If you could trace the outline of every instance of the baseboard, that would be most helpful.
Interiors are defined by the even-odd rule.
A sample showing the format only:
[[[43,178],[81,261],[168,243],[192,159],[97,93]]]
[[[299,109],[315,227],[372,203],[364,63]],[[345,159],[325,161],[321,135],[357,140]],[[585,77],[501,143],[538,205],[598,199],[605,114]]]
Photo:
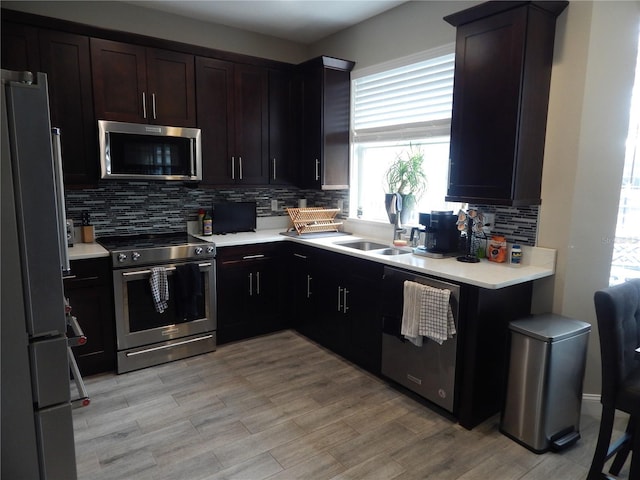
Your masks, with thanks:
[[[599,394],[583,394],[582,400],[582,413],[594,416],[599,416],[601,413],[601,405],[600,401],[601,397]]]
[[[583,394],[583,402],[597,402],[598,404],[600,403],[601,395],[597,394]]]

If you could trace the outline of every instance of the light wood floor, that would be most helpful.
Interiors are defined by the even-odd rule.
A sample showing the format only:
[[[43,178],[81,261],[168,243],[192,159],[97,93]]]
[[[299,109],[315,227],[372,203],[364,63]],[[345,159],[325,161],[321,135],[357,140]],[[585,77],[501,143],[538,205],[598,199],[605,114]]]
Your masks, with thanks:
[[[381,381],[292,331],[284,332],[218,347],[217,352],[121,375],[106,374],[85,379],[92,400],[89,407],[74,410],[74,419],[78,473],[81,480],[109,480],[320,479],[458,479],[485,480],[585,479],[590,462],[598,426],[597,408],[584,408],[581,426],[582,439],[574,447],[561,453],[534,454],[498,432],[498,420],[495,416],[470,432]],[[628,461],[622,473],[628,476]],[[622,417],[617,428],[624,429]]]

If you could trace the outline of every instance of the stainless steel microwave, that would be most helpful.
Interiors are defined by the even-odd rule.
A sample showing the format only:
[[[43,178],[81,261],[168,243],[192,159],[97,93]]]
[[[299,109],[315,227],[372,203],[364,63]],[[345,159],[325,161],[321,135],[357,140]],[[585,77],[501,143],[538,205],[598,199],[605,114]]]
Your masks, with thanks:
[[[101,172],[101,179],[111,179],[201,181],[202,176],[201,129],[118,122],[114,121],[99,120],[98,125]]]

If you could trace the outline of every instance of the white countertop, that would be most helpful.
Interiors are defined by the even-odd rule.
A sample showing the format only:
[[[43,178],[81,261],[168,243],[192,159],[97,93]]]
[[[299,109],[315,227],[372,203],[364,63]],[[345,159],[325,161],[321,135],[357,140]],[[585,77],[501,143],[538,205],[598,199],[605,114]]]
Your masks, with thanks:
[[[484,259],[474,264],[458,262],[455,257],[442,259],[434,259],[412,254],[387,256],[359,250],[339,245],[340,243],[364,239],[391,246],[390,242],[386,242],[379,239],[354,235],[318,238],[313,239],[290,237],[279,234],[285,230],[281,228],[223,235],[203,236],[195,235],[200,239],[216,243],[217,247],[233,246],[256,243],[264,243],[276,241],[294,241],[359,258],[376,261],[389,266],[396,267],[489,289],[497,289],[554,275],[556,254],[555,250],[546,248],[523,246],[523,266],[513,267],[505,263],[495,263]]]
[[[74,243],[74,245],[68,249],[70,260],[77,260],[94,258],[103,257],[108,257],[109,253],[106,249],[97,243]]]
[[[276,229],[257,230],[256,232],[243,232],[224,234],[217,234],[209,236],[192,235],[202,240],[215,243],[216,247],[236,246],[249,244],[262,243],[266,243],[284,240],[290,237],[279,234],[282,232],[286,232],[286,228],[280,228]]]
[[[412,254],[386,256],[343,246],[339,243],[358,240],[367,240],[391,246],[389,240],[381,240],[380,235],[366,233],[318,238],[290,237],[280,233],[286,231],[286,227],[278,226],[278,228],[267,228],[251,232],[245,232],[222,235],[204,236],[194,235],[202,240],[215,243],[218,248],[279,241],[292,241],[359,258],[376,261],[382,264],[454,281],[489,289],[498,289],[555,275],[556,250],[539,247],[523,246],[523,264],[519,267],[512,267],[505,263],[495,263],[484,259],[474,264],[459,262],[454,258],[434,259]],[[70,259],[75,260],[109,256],[109,252],[97,243],[77,243],[69,249]],[[357,229],[357,225],[352,226]]]

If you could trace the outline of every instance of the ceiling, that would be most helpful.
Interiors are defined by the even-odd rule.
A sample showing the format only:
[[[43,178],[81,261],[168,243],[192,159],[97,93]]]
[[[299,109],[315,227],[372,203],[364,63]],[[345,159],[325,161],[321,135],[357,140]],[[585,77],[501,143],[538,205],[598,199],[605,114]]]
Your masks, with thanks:
[[[128,0],[127,3],[212,23],[220,24],[304,44],[309,44],[395,7],[407,0],[182,0]]]

